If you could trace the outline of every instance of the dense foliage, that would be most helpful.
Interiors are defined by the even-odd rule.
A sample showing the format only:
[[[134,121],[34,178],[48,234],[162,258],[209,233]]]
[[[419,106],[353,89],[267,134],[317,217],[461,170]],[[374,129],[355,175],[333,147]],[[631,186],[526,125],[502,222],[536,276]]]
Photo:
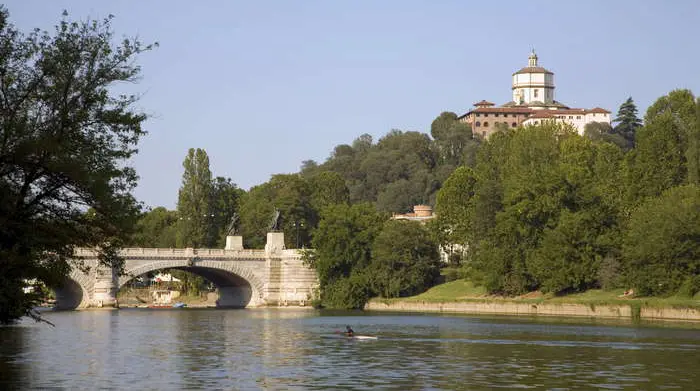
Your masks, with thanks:
[[[121,263],[114,250],[120,247],[133,225],[138,208],[130,192],[136,184],[136,174],[128,164],[144,131],[140,127],[147,116],[133,108],[137,96],[114,94],[114,86],[121,82],[134,82],[141,71],[134,63],[137,56],[152,47],[143,45],[137,40],[125,39],[114,45],[110,18],[79,23],[69,21],[66,14],[52,33],[36,30],[24,35],[8,22],[8,11],[0,6],[0,127],[2,134],[0,145],[0,323],[7,323],[29,313],[39,297],[22,293],[25,282],[35,280],[53,286],[60,285],[70,271],[67,259],[71,257],[75,246],[97,247],[101,252],[101,262],[119,267]]]
[[[470,127],[466,124],[458,121],[455,113],[445,112],[435,119],[431,127],[432,140],[429,135],[413,131],[405,132],[394,129],[383,137],[375,144],[371,136],[365,134],[359,137],[350,145],[345,144],[337,146],[327,161],[320,165],[312,161],[304,162],[301,173],[305,176],[327,171],[339,174],[344,180],[349,191],[349,202],[373,202],[378,210],[389,212],[409,212],[414,205],[424,203],[434,204],[435,198],[442,183],[458,166],[465,164],[472,164],[480,140],[473,137]]]
[[[438,254],[437,245],[425,228],[417,222],[392,220],[387,221],[387,217],[379,212],[369,203],[361,203],[356,205],[338,204],[323,209],[319,226],[314,232],[312,243],[313,249],[306,252],[305,257],[309,265],[317,271],[320,284],[320,305],[336,308],[362,308],[369,297],[378,295],[385,297],[395,297],[412,295],[423,291],[435,283],[439,275],[440,258]]]
[[[372,260],[371,247],[375,239],[380,232],[385,217],[378,213],[372,205],[365,203],[352,205],[342,204],[333,205],[324,209],[317,229],[311,243],[314,250],[306,252],[306,258],[310,266],[316,269],[320,285],[320,299],[323,304],[331,307],[350,308],[361,308],[370,294],[368,278],[366,271]]]
[[[350,145],[339,145],[324,164],[305,160],[300,173],[277,175],[240,196],[241,231],[247,247],[262,248],[275,208],[281,212],[287,248],[310,246],[316,250],[306,252],[306,259],[319,275],[320,285],[318,304],[329,307],[361,308],[371,296],[395,297],[415,294],[435,284],[438,268],[437,243],[447,252],[450,266],[460,265],[462,274],[497,294],[516,295],[535,289],[557,293],[624,286],[645,294],[693,293],[697,291],[697,255],[688,243],[696,239],[690,226],[694,215],[684,208],[686,221],[679,225],[661,223],[641,229],[640,215],[653,212],[656,219],[675,214],[663,207],[695,207],[664,192],[698,182],[698,101],[688,90],[676,90],[650,106],[642,127],[630,98],[621,105],[615,128],[606,123],[590,123],[581,137],[572,127],[550,124],[501,130],[486,140],[476,139],[454,113],[443,112],[431,123],[430,135],[413,132],[392,131],[375,144],[369,135],[362,135]],[[434,204],[438,218],[423,226],[409,222],[389,221],[384,212],[405,212],[418,203]],[[665,251],[666,257],[644,258],[647,251],[665,252],[651,247],[652,243],[665,243],[686,252]],[[158,209],[159,217],[140,223],[149,226],[170,217]],[[644,244],[644,234],[654,232],[662,239]],[[665,269],[666,278],[654,271]]]
[[[673,294],[683,287],[683,294],[691,297],[700,290],[700,187],[696,185],[685,185],[666,190],[660,197],[648,198],[631,215],[629,227],[624,237],[623,256],[628,266],[630,282],[644,295]]]
[[[550,124],[514,129],[495,134],[481,146],[474,170],[460,168],[454,172],[438,195],[438,223],[434,225],[449,242],[468,245],[465,267],[473,280],[483,283],[490,292],[514,295],[537,289],[559,293],[602,287],[627,286],[642,294],[674,294],[680,290],[691,295],[698,291],[698,212],[697,167],[700,101],[687,90],[676,90],[661,98],[649,108],[642,127],[632,118],[631,99],[624,103],[620,115],[636,135],[636,146],[625,153],[630,146],[616,142],[611,137],[590,137],[602,134],[600,125],[591,126],[583,138],[565,126]]]
[[[372,292],[386,298],[409,296],[421,293],[427,288],[435,284],[440,274],[440,259],[437,245],[427,231],[420,223],[411,221],[388,220],[372,244],[372,259],[367,272]]]

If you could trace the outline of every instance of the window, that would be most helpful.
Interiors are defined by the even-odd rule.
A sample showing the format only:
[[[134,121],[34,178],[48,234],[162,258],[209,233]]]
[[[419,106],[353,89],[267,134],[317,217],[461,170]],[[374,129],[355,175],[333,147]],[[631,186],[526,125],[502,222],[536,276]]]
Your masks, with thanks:
[[[580,115],[575,117],[577,118],[575,119],[579,119],[580,121],[581,117]]]
[[[499,117],[499,113],[495,113],[495,117]]]
[[[486,127],[488,127],[488,122],[484,122],[483,126]]]
[[[573,115],[572,117],[571,115],[567,118],[572,119],[573,119]]]
[[[506,113],[503,114],[504,117],[508,117],[508,114]]]
[[[476,117],[480,117],[480,114],[478,113],[476,113]]]
[[[516,127],[517,126],[516,122],[513,122],[511,125],[512,127]]]
[[[488,113],[484,113],[484,117],[488,117]]]
[[[534,92],[534,98],[537,98],[538,96],[538,89],[535,89]]]
[[[476,127],[480,127],[481,125],[481,124],[478,120],[475,124]]]

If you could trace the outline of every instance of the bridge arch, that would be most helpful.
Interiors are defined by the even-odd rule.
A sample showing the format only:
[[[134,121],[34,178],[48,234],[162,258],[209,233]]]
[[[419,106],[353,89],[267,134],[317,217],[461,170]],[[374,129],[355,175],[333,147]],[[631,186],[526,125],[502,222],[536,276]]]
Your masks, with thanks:
[[[216,306],[225,307],[243,307],[260,305],[264,304],[264,286],[261,276],[256,275],[250,268],[237,262],[201,259],[195,262],[185,259],[172,259],[168,260],[159,260],[145,261],[126,270],[124,275],[119,277],[117,286],[118,290],[129,281],[148,272],[165,269],[178,269],[187,271],[201,276],[212,282],[219,289],[219,299]]]
[[[88,274],[84,273],[76,268],[73,268],[70,273],[63,282],[63,285],[50,287],[54,292],[56,296],[56,305],[55,309],[60,310],[72,310],[78,308],[84,308],[89,306],[91,295],[92,297],[94,275],[92,273]]]

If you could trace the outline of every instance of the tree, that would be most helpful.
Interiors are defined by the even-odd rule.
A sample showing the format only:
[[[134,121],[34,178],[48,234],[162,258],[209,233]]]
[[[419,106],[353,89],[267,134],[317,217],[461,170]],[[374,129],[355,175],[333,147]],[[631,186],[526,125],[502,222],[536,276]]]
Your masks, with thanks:
[[[386,298],[408,296],[420,293],[432,286],[440,275],[440,259],[437,244],[420,223],[411,221],[388,220],[374,242],[372,248],[372,260],[369,266],[367,275],[370,276],[373,291]]]
[[[607,144],[594,144],[578,135],[571,127],[555,124],[547,124],[539,126],[524,127],[514,132],[494,134],[482,149],[476,169],[477,179],[473,200],[473,238],[469,244],[474,274],[490,291],[511,294],[516,294],[541,287],[553,290],[580,289],[596,284],[598,257],[608,252],[607,234],[614,229],[615,209],[605,202],[611,197],[600,195],[600,191],[610,191],[609,178],[603,178],[604,186],[594,186],[599,174],[609,174],[608,154],[616,148]]]
[[[673,112],[663,112],[649,120],[647,124],[638,131],[637,146],[628,159],[628,168],[626,176],[628,193],[628,201],[632,203],[640,202],[646,197],[656,197],[666,190],[684,183],[687,178],[687,167],[684,157],[685,148],[679,122],[675,118]]]
[[[673,159],[679,163],[678,171],[682,173],[682,183],[697,183],[700,179],[700,114],[698,114],[698,102],[691,91],[686,89],[675,90],[660,98],[649,107],[645,116],[645,124],[649,124],[656,120],[666,121],[669,125],[665,132],[676,140],[672,142],[666,141],[667,146],[674,145],[672,150],[668,150],[662,153],[674,154],[679,153],[678,157]],[[647,131],[645,136],[653,139],[656,136]],[[640,169],[648,169],[647,166]],[[647,148],[652,147],[647,144]]]
[[[209,159],[205,150],[190,148],[183,163],[184,171],[182,179],[182,185],[179,191],[177,209],[180,220],[178,232],[178,247],[211,247],[214,240],[215,230],[213,218],[212,197],[213,191],[212,176],[209,166]]]
[[[228,228],[234,213],[238,213],[239,209],[239,200],[244,191],[238,188],[236,184],[229,178],[220,177],[216,177],[213,182],[212,187],[211,212],[214,228],[213,226],[215,236],[212,245],[220,248],[224,246]]]
[[[425,181],[427,175],[417,176],[411,180],[405,179],[399,179],[386,185],[384,189],[377,195],[376,208],[381,211],[390,212],[398,212],[402,213],[410,211],[414,205],[425,203],[426,195],[424,191],[426,186]]]
[[[649,123],[656,117],[664,113],[669,112],[673,113],[674,117],[682,121],[687,124],[693,123],[696,115],[695,98],[692,92],[686,89],[677,89],[657,99],[646,111],[644,119],[645,124]]]
[[[349,192],[344,180],[341,175],[335,172],[328,171],[324,171],[309,177],[309,185],[311,193],[311,205],[317,212],[327,206],[342,203],[347,203],[349,200]]]
[[[182,182],[178,195],[177,213],[179,218],[177,233],[177,241],[178,247],[213,247],[217,240],[218,231],[214,203],[215,188],[212,180],[212,176],[209,166],[209,159],[206,150],[190,148],[183,164],[184,170]],[[193,293],[198,294],[205,281],[202,277],[194,275],[186,271],[172,270],[170,272],[173,276],[182,280],[183,294]],[[221,180],[220,186],[227,185],[226,181]]]
[[[366,133],[361,135],[353,141],[352,146],[353,150],[357,153],[361,155],[365,154],[373,145],[373,137]]]
[[[630,219],[630,223],[624,239],[623,256],[630,284],[642,295],[655,295],[675,293],[684,283],[689,283],[692,289],[689,293],[691,296],[700,290],[700,215],[700,188],[696,185],[684,185],[667,190],[659,197],[649,198],[634,211]]]
[[[323,305],[335,307],[358,308],[358,303],[364,304],[362,298],[369,297],[365,285],[364,270],[371,262],[371,247],[374,240],[381,230],[385,217],[375,211],[372,205],[367,203],[351,205],[343,204],[330,205],[321,212],[321,217],[318,227],[314,232],[312,243],[313,250],[307,251],[304,255],[305,262],[316,271],[319,280],[321,301]],[[356,294],[361,296],[352,296]]]
[[[690,125],[688,129],[689,133],[689,143],[686,155],[688,162],[688,182],[696,185],[700,185],[700,96],[696,100],[696,113],[695,126]]]
[[[176,211],[170,211],[163,207],[158,207],[145,213],[140,217],[136,225],[135,232],[129,245],[139,247],[172,248],[176,247],[177,227],[178,217]]]
[[[247,193],[243,194],[240,200],[240,206],[241,216],[240,227],[244,242],[245,248],[254,248],[259,249],[264,247],[269,226],[274,213],[273,196],[273,189],[269,182],[252,187]]]
[[[311,228],[315,226],[315,212],[312,208],[312,195],[309,183],[300,176],[295,174],[277,174],[272,177],[269,183],[273,190],[270,201],[275,208],[280,211],[282,222],[282,229],[285,234],[285,243],[288,248],[295,248],[298,246],[305,246],[309,244],[309,233]]]
[[[114,46],[110,17],[100,21],[70,22],[66,12],[53,33],[37,30],[25,35],[8,22],[8,11],[0,6],[0,126],[2,133],[0,148],[0,323],[7,323],[30,313],[38,297],[23,294],[22,288],[26,280],[36,279],[50,286],[60,284],[70,271],[69,261],[76,246],[98,247],[102,264],[119,267],[122,263],[116,251],[127,238],[137,216],[138,208],[131,194],[137,179],[135,172],[128,164],[144,131],[141,127],[146,115],[134,109],[136,95],[118,95],[113,92],[116,83],[137,81],[141,69],[135,65],[136,57],[154,46],[142,45],[138,40],[126,39]]]
[[[336,146],[327,161],[320,166],[311,161],[304,162],[301,175],[308,179],[323,171],[338,173],[345,182],[349,195],[349,202],[374,202],[380,210],[391,212],[406,212],[417,203],[434,204],[437,192],[444,181],[456,167],[463,165],[474,166],[480,143],[480,139],[474,139],[469,125],[458,121],[455,113],[444,112],[433,122],[431,129],[434,139],[426,134],[411,131],[391,130],[375,144],[371,135],[364,134],[355,139],[351,145],[345,144]]]
[[[445,182],[443,186],[438,193],[436,209],[437,218],[440,222],[440,229],[445,230],[445,242],[441,243],[444,247],[456,244],[463,245],[468,244],[471,228],[473,207],[473,198],[475,194],[475,189],[477,181],[474,171],[467,167],[459,167],[453,173]]]
[[[611,125],[605,122],[589,122],[584,127],[584,136],[585,136],[594,141],[603,141],[611,143],[622,149],[627,150],[631,149],[634,145],[622,136],[621,134],[615,133]]]
[[[465,162],[465,154],[474,144],[478,144],[478,141],[473,139],[473,133],[470,125],[459,121],[457,115],[451,112],[443,112],[431,123],[431,134],[435,141],[436,148],[438,149],[441,160],[443,163],[451,165],[455,167]]]
[[[445,139],[450,129],[458,119],[458,117],[455,113],[451,112],[442,112],[431,124],[431,136],[436,140]]]
[[[301,165],[300,172],[301,176],[307,176],[315,174],[318,170],[319,166],[317,162],[311,159],[307,160],[303,160]]]
[[[264,247],[266,234],[270,227],[270,223],[275,211],[279,210],[282,222],[281,228],[285,234],[285,245],[289,248],[294,248],[298,245],[305,246],[309,244],[311,230],[316,224],[317,215],[312,206],[312,191],[308,181],[298,174],[278,174],[272,176],[269,182],[253,187],[241,200],[241,228],[246,244],[254,248]]]
[[[630,150],[635,144],[635,136],[637,129],[642,126],[642,122],[637,116],[637,108],[630,96],[619,108],[617,116],[613,121],[617,123],[614,128],[612,133],[618,134],[625,139]]]

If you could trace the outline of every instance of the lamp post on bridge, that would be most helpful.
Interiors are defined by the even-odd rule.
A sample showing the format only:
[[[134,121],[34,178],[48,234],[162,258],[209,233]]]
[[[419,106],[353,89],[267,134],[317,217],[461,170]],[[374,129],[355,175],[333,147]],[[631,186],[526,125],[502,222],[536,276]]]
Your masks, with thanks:
[[[300,246],[300,228],[302,228],[305,226],[304,225],[303,221],[295,221],[294,226],[296,230],[296,248],[298,249]]]

